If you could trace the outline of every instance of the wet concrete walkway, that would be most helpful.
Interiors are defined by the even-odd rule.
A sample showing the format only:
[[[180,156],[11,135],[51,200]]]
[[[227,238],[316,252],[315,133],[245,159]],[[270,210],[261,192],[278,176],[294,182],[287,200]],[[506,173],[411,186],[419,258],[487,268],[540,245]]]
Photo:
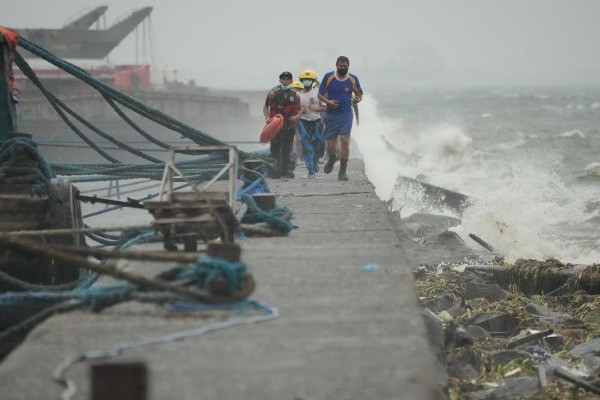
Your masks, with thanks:
[[[414,288],[414,281],[405,257],[403,241],[395,228],[395,223],[364,174],[362,160],[351,160],[349,167],[350,182],[338,182],[336,172],[319,178],[269,182],[270,190],[278,194],[277,202],[292,209],[297,228],[287,237],[249,239],[241,241],[242,257],[258,283],[252,298],[278,309],[280,317],[262,323],[241,325],[178,341],[125,350],[119,355],[101,362],[141,361],[147,364],[149,375],[150,399],[255,400],[389,399],[416,400],[440,399],[444,376],[429,348]],[[67,359],[87,351],[110,348],[116,343],[179,332],[245,317],[238,312],[176,313],[155,305],[131,302],[112,307],[97,314],[81,311],[55,316],[35,328],[23,344],[0,363],[0,400],[58,399],[64,388],[52,381],[56,368]],[[90,360],[75,363],[62,374],[78,388],[72,399],[90,399]],[[123,262],[121,267],[152,275],[173,265]]]

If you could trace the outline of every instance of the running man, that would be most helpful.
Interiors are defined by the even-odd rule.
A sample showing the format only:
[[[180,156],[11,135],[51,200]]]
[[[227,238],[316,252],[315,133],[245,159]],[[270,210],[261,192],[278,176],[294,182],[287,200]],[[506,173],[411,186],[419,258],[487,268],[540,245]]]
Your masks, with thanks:
[[[301,113],[300,100],[298,93],[291,89],[292,81],[292,73],[285,71],[279,75],[280,86],[279,84],[269,91],[263,108],[263,112],[267,124],[270,123],[275,115],[280,114],[284,117],[284,124],[281,130],[271,141],[270,149],[271,155],[275,160],[275,169],[273,178],[279,178],[286,179],[294,177],[289,168],[290,160],[290,155],[292,148],[296,126]]]
[[[323,121],[324,127],[323,136],[327,141],[328,160],[324,167],[324,171],[327,175],[332,171],[336,158],[337,139],[339,135],[341,148],[340,157],[340,168],[338,174],[338,181],[348,181],[346,171],[349,154],[350,135],[352,126],[353,118],[352,104],[360,102],[362,98],[363,92],[358,79],[355,75],[348,73],[349,65],[349,59],[344,56],[339,56],[336,62],[336,70],[326,73],[321,81],[318,97],[327,107]],[[356,97],[352,99],[353,92]]]
[[[321,137],[321,114],[325,109],[318,96],[318,88],[313,86],[317,79],[316,72],[307,68],[300,73],[299,77],[304,89],[300,91],[301,113],[298,125],[298,130],[300,135],[305,163],[308,173],[307,178],[315,178],[318,171],[318,154],[320,149],[323,145]]]

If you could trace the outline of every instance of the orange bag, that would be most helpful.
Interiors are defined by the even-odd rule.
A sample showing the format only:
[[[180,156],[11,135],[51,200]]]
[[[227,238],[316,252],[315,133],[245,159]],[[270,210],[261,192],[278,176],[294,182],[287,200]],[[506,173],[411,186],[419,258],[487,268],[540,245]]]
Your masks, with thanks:
[[[274,116],[272,121],[263,128],[260,135],[260,142],[265,144],[272,140],[281,130],[283,126],[284,122],[284,118],[280,113]]]
[[[6,39],[9,50],[14,50],[18,44],[19,40],[19,35],[17,32],[5,27],[1,26],[0,27],[0,34]]]

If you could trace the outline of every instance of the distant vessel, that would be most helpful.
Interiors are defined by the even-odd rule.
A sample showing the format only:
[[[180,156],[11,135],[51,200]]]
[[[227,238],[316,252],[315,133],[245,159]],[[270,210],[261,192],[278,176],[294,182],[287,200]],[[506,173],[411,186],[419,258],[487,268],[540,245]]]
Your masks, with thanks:
[[[194,81],[183,83],[178,81],[176,71],[155,69],[150,64],[136,63],[124,65],[112,65],[104,58],[151,13],[153,7],[146,7],[135,11],[107,29],[90,29],[109,8],[102,5],[70,21],[62,29],[15,29],[25,38],[45,48],[58,57],[71,60],[95,78],[131,95],[148,105],[224,140],[248,140],[244,135],[250,125],[253,138],[260,127],[250,115],[248,104],[236,97],[212,94],[209,88],[196,85]],[[68,147],[81,142],[68,128],[41,93],[19,70],[15,69],[15,78],[22,96],[18,109],[17,119],[20,132],[54,132],[47,138],[35,138],[41,146],[55,147],[44,151],[52,162],[79,162],[57,147],[63,144]],[[123,140],[127,140],[127,129],[115,125],[118,119],[99,93],[92,90],[76,78],[24,51],[23,55],[35,71],[37,76],[50,91],[68,104],[73,104],[82,115]]]
[[[61,29],[16,29],[20,35],[45,48],[55,55],[65,59],[100,59],[104,58],[132,31],[151,13],[153,7],[146,7],[136,11],[107,29],[101,30],[93,30],[89,29],[105,12],[109,7],[101,6],[68,23]]]

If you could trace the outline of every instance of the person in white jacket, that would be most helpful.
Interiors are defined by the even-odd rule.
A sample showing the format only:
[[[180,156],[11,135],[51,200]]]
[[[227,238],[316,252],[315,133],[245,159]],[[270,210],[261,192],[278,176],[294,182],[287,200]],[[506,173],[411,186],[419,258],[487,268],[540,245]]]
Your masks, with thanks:
[[[318,159],[321,149],[324,145],[321,135],[322,128],[321,121],[322,112],[326,109],[323,103],[319,100],[318,93],[319,88],[314,86],[317,81],[317,76],[315,70],[304,69],[298,77],[304,88],[298,92],[300,96],[301,112],[298,127],[306,167],[308,171],[307,178],[315,178],[318,171]]]

